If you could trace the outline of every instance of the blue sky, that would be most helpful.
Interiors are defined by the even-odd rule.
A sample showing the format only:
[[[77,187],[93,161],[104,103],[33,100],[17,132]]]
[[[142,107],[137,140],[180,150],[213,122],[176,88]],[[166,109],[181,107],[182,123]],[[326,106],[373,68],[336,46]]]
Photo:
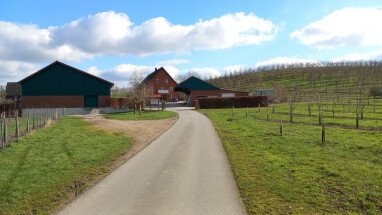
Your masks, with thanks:
[[[0,82],[16,81],[54,61],[59,60],[112,81],[121,86],[127,85],[130,74],[138,69],[146,74],[155,67],[164,66],[174,76],[191,70],[199,73],[203,76],[219,75],[232,70],[276,63],[310,62],[321,61],[382,59],[382,28],[380,22],[382,18],[381,1],[369,0],[330,0],[324,1],[302,0],[202,1],[102,1],[98,0],[68,1],[4,1],[0,1]]]

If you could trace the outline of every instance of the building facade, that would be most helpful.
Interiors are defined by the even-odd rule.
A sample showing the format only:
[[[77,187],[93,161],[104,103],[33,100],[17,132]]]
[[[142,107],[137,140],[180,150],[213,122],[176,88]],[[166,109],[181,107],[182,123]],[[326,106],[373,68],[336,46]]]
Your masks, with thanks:
[[[58,61],[56,61],[51,64],[18,82],[20,86],[21,104],[22,108],[55,108],[59,107],[72,108],[90,108],[110,107],[110,102],[111,90],[113,83],[100,78]]]
[[[174,99],[172,98],[178,98],[180,94],[179,93],[174,91],[174,89],[177,84],[176,82],[168,73],[163,67],[159,68],[159,69],[155,68],[155,71],[149,74],[142,82],[142,84],[146,84],[148,88],[150,93],[150,97],[154,98],[158,98],[163,101],[170,101]]]

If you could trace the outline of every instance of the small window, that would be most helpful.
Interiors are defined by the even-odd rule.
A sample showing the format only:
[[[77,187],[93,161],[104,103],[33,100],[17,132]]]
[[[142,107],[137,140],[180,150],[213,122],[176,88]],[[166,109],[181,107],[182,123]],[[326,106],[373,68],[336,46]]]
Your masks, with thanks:
[[[168,83],[168,79],[165,79],[165,83]]]
[[[164,87],[162,86],[161,85],[160,90],[164,90]]]
[[[172,92],[173,91],[173,87],[169,87],[169,91]]]
[[[156,83],[159,84],[159,79],[156,79]]]

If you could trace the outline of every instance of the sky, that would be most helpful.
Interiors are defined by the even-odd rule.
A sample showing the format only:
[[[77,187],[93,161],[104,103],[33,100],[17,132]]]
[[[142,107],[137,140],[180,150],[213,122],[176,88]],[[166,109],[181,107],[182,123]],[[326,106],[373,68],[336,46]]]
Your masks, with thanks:
[[[115,1],[87,0],[77,1],[67,0],[63,1],[33,0],[0,0],[0,85],[12,81],[18,81],[57,60],[111,81],[120,87],[128,86],[131,74],[138,71],[147,75],[157,67],[164,67],[173,77],[191,71],[195,72],[206,78],[223,75],[230,72],[272,64],[287,64],[304,62],[370,60],[382,60],[382,0],[220,0],[166,1],[126,0]]]

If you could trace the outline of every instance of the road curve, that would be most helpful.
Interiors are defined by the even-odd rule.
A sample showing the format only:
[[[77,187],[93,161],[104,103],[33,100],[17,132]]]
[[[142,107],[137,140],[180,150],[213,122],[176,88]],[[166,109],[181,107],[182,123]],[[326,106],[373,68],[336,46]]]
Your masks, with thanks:
[[[190,110],[178,111],[179,119],[172,127],[143,150],[113,172],[103,180],[82,195],[75,201],[58,213],[62,215],[87,214],[143,214],[147,215],[156,214],[226,214],[233,215],[245,214],[245,209],[243,209],[226,155],[215,130],[208,118],[197,112]]]

